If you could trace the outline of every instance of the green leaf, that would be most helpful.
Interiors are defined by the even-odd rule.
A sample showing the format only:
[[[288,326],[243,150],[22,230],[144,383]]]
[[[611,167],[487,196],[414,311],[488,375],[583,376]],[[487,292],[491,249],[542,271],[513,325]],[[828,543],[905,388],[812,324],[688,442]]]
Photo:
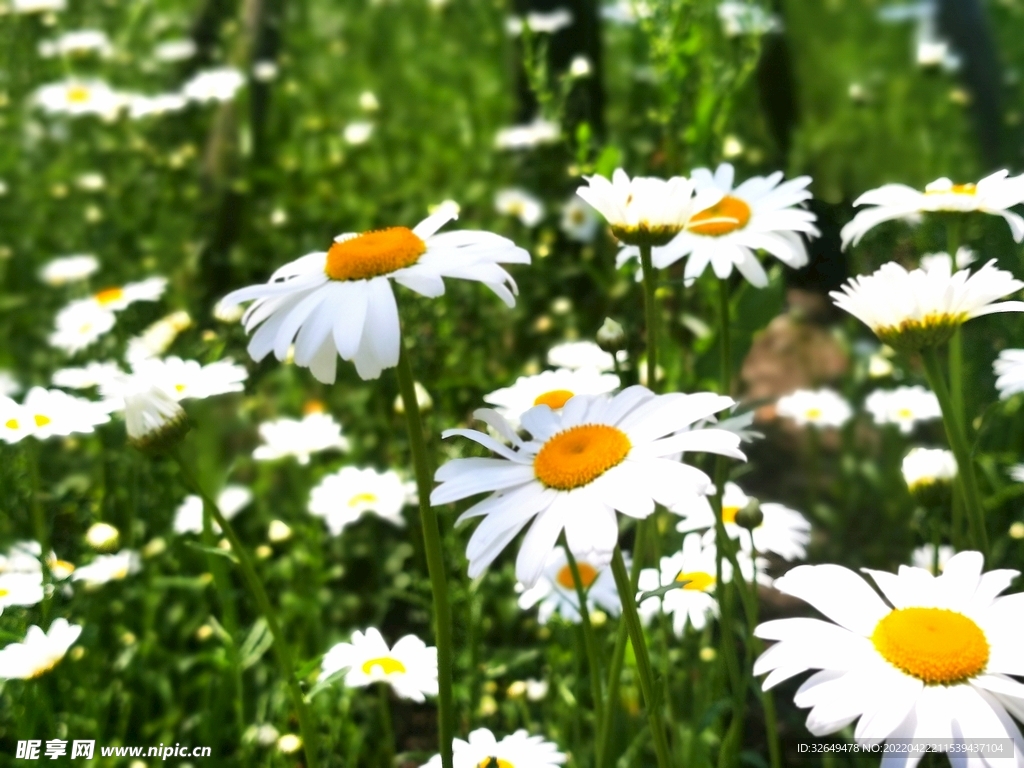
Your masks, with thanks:
[[[655,597],[661,598],[667,593],[672,590],[684,587],[691,582],[688,580],[677,580],[670,584],[659,588],[642,593],[637,601],[638,605],[650,598]]]
[[[243,670],[247,669],[254,665],[273,644],[273,635],[269,632],[266,620],[261,617],[254,624],[239,650],[240,665]]]

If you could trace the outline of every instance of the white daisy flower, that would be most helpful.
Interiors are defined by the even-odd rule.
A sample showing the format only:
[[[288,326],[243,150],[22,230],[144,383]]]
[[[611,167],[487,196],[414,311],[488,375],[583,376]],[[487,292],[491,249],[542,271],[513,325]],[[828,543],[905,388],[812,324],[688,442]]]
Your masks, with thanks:
[[[157,388],[174,401],[189,399],[204,399],[223,394],[243,391],[248,374],[244,367],[236,364],[229,358],[205,365],[193,360],[183,360],[177,357],[146,359],[136,363],[131,374],[123,374],[115,379],[101,384],[100,391],[112,410],[121,410],[125,394],[141,388]]]
[[[203,530],[203,501],[198,495],[188,495],[177,509],[173,523],[173,530],[179,534],[192,533],[201,534]],[[253,493],[247,487],[236,485],[226,485],[217,497],[216,502],[219,509],[226,519],[231,520],[253,501]],[[212,521],[212,532],[219,533],[220,528],[216,521]]]
[[[10,443],[15,443],[28,436],[41,440],[56,436],[66,436],[76,433],[92,433],[96,426],[109,422],[109,416],[100,405],[84,399],[71,396],[59,390],[49,390],[34,386],[27,394],[21,405],[8,398],[0,398],[0,439]]]
[[[587,204],[577,196],[574,196],[563,204],[560,226],[564,234],[571,240],[583,243],[589,243],[593,241],[600,226],[600,221],[592,207]]]
[[[1024,464],[1020,464],[1012,466],[1008,470],[1009,476],[1015,481],[1024,483]]]
[[[509,34],[515,36],[522,34],[524,24],[529,27],[531,32],[537,34],[553,34],[572,25],[573,21],[573,15],[567,8],[558,8],[547,12],[529,12],[524,18],[517,16],[512,16],[506,20],[506,29]]]
[[[97,258],[91,255],[71,255],[56,258],[46,263],[39,272],[40,279],[45,283],[51,286],[56,287],[83,280],[95,273],[99,268],[100,264]]]
[[[545,211],[543,202],[539,198],[520,188],[505,188],[497,191],[495,198],[495,208],[498,213],[518,218],[523,225],[531,228],[537,226],[543,219]]]
[[[915,492],[939,483],[951,484],[957,474],[957,463],[952,452],[945,449],[932,449],[916,447],[911,449],[902,461],[901,469],[905,481],[910,491]]]
[[[45,58],[74,54],[94,53],[102,57],[110,57],[113,53],[113,48],[108,37],[105,32],[98,30],[79,30],[65,33],[55,40],[41,41],[38,45],[38,53]]]
[[[230,67],[225,67],[199,72],[182,87],[182,95],[190,101],[201,103],[217,101],[222,102],[232,100],[236,93],[245,83],[244,75],[238,70]]]
[[[805,725],[817,737],[838,731],[856,721],[854,737],[859,743],[877,743],[887,739],[914,740],[924,745],[940,740],[1013,739],[1017,758],[984,763],[1020,765],[1024,740],[1010,717],[1024,715],[1024,685],[1009,676],[1024,674],[1024,655],[1020,641],[1024,626],[1021,594],[999,597],[1019,572],[1003,569],[982,574],[983,558],[979,552],[962,552],[949,559],[941,577],[922,569],[902,566],[897,574],[868,570],[885,601],[857,573],[837,565],[799,566],[776,581],[775,588],[809,603],[832,621],[810,618],[782,619],[761,624],[754,632],[758,637],[776,642],[755,662],[754,675],[769,673],[762,686],[766,689],[807,670],[818,670],[799,687],[794,700],[800,708],[811,708]],[[982,759],[962,763],[981,766]]]
[[[156,321],[150,325],[138,336],[129,339],[125,355],[126,360],[134,367],[141,361],[163,355],[170,347],[181,332],[189,328],[192,324],[192,319],[187,311],[179,310],[168,315]]]
[[[159,44],[154,48],[153,55],[156,60],[166,62],[175,62],[190,59],[197,53],[197,47],[194,41],[190,39],[185,38],[183,39],[168,40]]]
[[[66,9],[66,0],[11,0],[10,5],[12,12],[22,14],[60,12]]]
[[[939,545],[936,559],[936,549],[933,544],[929,543],[913,549],[911,559],[913,567],[924,569],[935,575],[940,574],[945,568],[949,561],[956,553],[955,549],[948,545]],[[937,571],[935,566],[937,561]]]
[[[727,482],[722,501],[722,518],[727,535],[731,538],[739,539],[743,552],[751,552],[751,534],[753,546],[759,553],[773,552],[787,560],[802,559],[806,557],[806,546],[809,542],[811,525],[802,514],[781,504],[775,503],[760,503],[759,507],[763,515],[763,522],[751,532],[736,523],[737,514],[748,505],[751,500],[736,483]],[[677,526],[677,531],[687,533],[706,530],[703,542],[712,544],[715,540],[715,521],[713,509],[704,497],[703,503],[670,510],[685,517]]]
[[[9,398],[13,395],[18,394],[21,390],[21,385],[12,373],[6,370],[0,369],[0,398]]]
[[[957,270],[964,269],[977,260],[977,256],[973,250],[966,246],[962,246],[957,250],[955,259],[951,259],[950,254],[943,252],[932,253],[921,255],[919,262],[919,266],[926,271],[944,265],[947,270],[951,272],[954,264]]]
[[[120,533],[118,529],[109,523],[101,522],[94,522],[87,530],[85,536],[85,540],[88,545],[94,549],[99,551],[112,550],[116,548],[120,541]]]
[[[426,696],[437,696],[438,689],[437,649],[428,646],[416,636],[408,635],[402,638],[390,649],[377,629],[369,628],[365,633],[355,630],[349,643],[340,643],[334,646],[325,654],[318,680],[322,681],[342,670],[348,670],[343,680],[347,687],[362,687],[381,682],[389,684],[399,697],[419,702],[424,702]]]
[[[558,142],[561,137],[560,125],[540,118],[528,124],[518,125],[503,129],[496,134],[495,143],[496,148],[513,150],[533,148],[539,146]]]
[[[45,633],[38,625],[29,627],[24,642],[7,645],[0,652],[0,679],[34,679],[52,670],[64,657],[70,647],[78,638],[82,630],[80,626],[69,624],[64,618],[57,618],[51,624],[49,630]]]
[[[272,351],[279,360],[284,360],[295,342],[294,362],[301,367],[309,367],[315,378],[324,383],[335,382],[337,356],[354,362],[361,379],[373,379],[398,363],[401,337],[399,315],[390,281],[394,281],[422,295],[433,298],[444,294],[443,276],[483,282],[511,308],[515,304],[516,283],[499,263],[530,263],[529,254],[506,239],[485,231],[436,232],[455,216],[448,210],[429,216],[412,229],[402,227],[338,236],[328,251],[311,253],[278,269],[267,284],[248,287],[229,294],[223,302],[235,304],[255,299],[243,318],[247,331],[255,330],[248,353],[258,362]]]
[[[84,191],[95,192],[104,189],[106,185],[106,181],[103,175],[98,172],[88,172],[76,176],[75,183],[78,188]]]
[[[308,508],[311,513],[324,519],[332,535],[339,536],[345,527],[359,519],[364,513],[372,512],[395,526],[405,526],[402,510],[411,501],[409,486],[392,470],[379,472],[371,468],[359,468],[347,465],[335,473],[327,476],[312,490]]]
[[[722,25],[723,33],[728,37],[737,37],[745,35],[761,35],[779,31],[781,27],[781,21],[777,16],[769,13],[761,6],[751,2],[728,0],[717,5],[717,15]]]
[[[37,574],[41,580],[42,566],[42,549],[39,543],[33,540],[24,540],[13,543],[6,552],[0,555],[0,574]],[[57,579],[64,579],[74,571],[74,565],[58,558],[52,550],[46,559],[52,575]]]
[[[254,63],[252,67],[252,74],[254,79],[260,82],[270,82],[277,78],[279,71],[278,65],[273,60],[261,60]]]
[[[852,409],[847,401],[835,391],[827,388],[815,390],[799,390],[778,399],[776,406],[776,416],[792,419],[798,426],[814,426],[820,428],[829,427],[838,428],[844,425],[853,415]]]
[[[547,405],[556,411],[562,408],[568,400],[576,395],[593,395],[610,393],[620,386],[619,377],[613,374],[602,373],[592,368],[548,370],[536,375],[519,377],[512,386],[500,389],[484,396],[484,401],[496,407],[497,412],[513,425],[518,425],[520,416],[526,411],[538,405]]]
[[[8,606],[31,606],[41,602],[44,596],[44,591],[42,583],[42,574],[41,570],[33,572],[19,572],[13,571],[0,574],[0,614]]]
[[[156,276],[141,281],[129,283],[122,286],[111,287],[98,292],[92,296],[69,305],[68,309],[77,304],[91,304],[97,308],[112,312],[120,311],[135,303],[142,301],[155,301],[161,298],[166,290],[168,281],[166,277]]]
[[[114,313],[97,306],[93,302],[87,300],[73,302],[57,314],[55,330],[49,335],[48,340],[50,345],[70,355],[74,354],[88,347],[112,329],[116,321]]]
[[[681,637],[688,625],[700,632],[707,624],[708,620],[718,617],[718,606],[715,593],[717,579],[716,550],[713,542],[702,543],[700,534],[692,533],[685,536],[681,551],[669,557],[662,557],[658,568],[641,569],[638,585],[638,601],[642,594],[682,581],[689,582],[681,587],[667,591],[662,597],[651,597],[639,603],[638,609],[643,622],[650,623],[660,610],[672,615],[674,632]],[[754,566],[747,553],[740,551],[736,556],[745,580],[749,583],[754,576]],[[732,563],[724,559],[722,563],[722,579],[726,584],[732,580]],[[770,584],[771,580],[764,576],[765,561],[758,557],[758,582]]]
[[[566,369],[592,369],[602,372],[614,371],[616,358],[592,341],[577,341],[562,343],[550,348],[547,354],[547,363],[555,368]],[[625,361],[625,352],[620,352],[616,355],[620,362]]]
[[[782,183],[783,173],[777,172],[766,177],[751,177],[733,189],[734,167],[724,162],[713,172],[703,168],[694,170],[691,177],[699,202],[684,229],[669,243],[653,251],[652,259],[653,267],[664,268],[687,256],[684,280],[689,284],[702,274],[710,263],[717,277],[724,280],[731,275],[734,265],[754,287],[765,287],[769,281],[756,253],[759,249],[770,253],[792,269],[807,265],[808,255],[801,234],[810,237],[818,236],[814,214],[799,206],[812,197],[807,187],[812,180],[805,175]],[[627,257],[640,255],[638,251],[623,250],[619,257],[620,264]]]
[[[1002,216],[1009,226],[1016,242],[1020,242],[1024,237],[1024,218],[1008,209],[1024,201],[1024,176],[1009,177],[1009,172],[1003,169],[975,183],[955,184],[948,178],[942,178],[928,184],[923,192],[902,184],[888,184],[865,193],[853,202],[855,206],[869,205],[874,207],[863,209],[841,231],[843,248],[858,244],[865,234],[880,223],[896,219],[919,220],[921,213],[948,212],[962,213],[979,212]]]
[[[664,246],[683,230],[691,216],[716,201],[714,193],[706,193],[694,199],[694,181],[681,177],[673,177],[667,180],[653,177],[630,177],[620,168],[613,173],[611,180],[599,175],[584,177],[590,186],[580,186],[576,193],[606,219],[614,236],[620,241],[628,245]]]
[[[1014,279],[1011,273],[996,268],[994,259],[974,273],[964,270],[951,274],[948,263],[936,263],[928,269],[917,268],[909,272],[895,261],[885,264],[872,274],[851,278],[841,291],[829,292],[836,306],[853,315],[870,327],[880,340],[894,348],[914,350],[943,343],[949,339],[957,327],[972,318],[999,312],[1024,311],[1024,301],[993,302],[997,299],[1024,288],[1024,282]]]
[[[345,139],[345,144],[350,144],[354,147],[367,143],[373,135],[374,124],[367,120],[355,120],[347,125],[340,135]]]
[[[180,94],[172,93],[150,96],[138,94],[133,94],[128,97],[128,113],[130,118],[134,120],[176,112],[183,110],[188,105],[188,99]]]
[[[347,451],[350,443],[341,433],[341,427],[329,414],[321,412],[310,412],[301,420],[296,420],[284,418],[261,424],[258,431],[264,443],[256,448],[252,457],[259,461],[269,461],[291,456],[296,458],[301,465],[309,464],[311,454],[326,450],[336,450]]]
[[[516,576],[527,587],[534,586],[563,529],[574,556],[591,563],[607,564],[618,541],[617,511],[640,520],[652,514],[657,502],[670,507],[706,490],[711,481],[702,471],[674,459],[682,451],[711,452],[744,460],[738,435],[718,429],[691,429],[694,424],[734,404],[731,398],[710,393],[656,395],[641,386],[633,386],[612,397],[576,395],[558,412],[543,404],[523,413],[520,423],[532,438],[522,441],[508,422],[492,409],[478,409],[473,415],[498,432],[511,448],[480,431],[465,429],[445,430],[443,437],[464,436],[502,457],[453,459],[438,470],[434,479],[441,483],[430,496],[433,506],[454,502],[483,492],[494,493],[465,511],[459,521],[483,516],[467,547],[470,577],[477,578],[524,527],[531,525],[517,557]]]
[[[89,362],[83,367],[75,367],[59,369],[52,374],[51,383],[55,386],[70,389],[80,390],[107,385],[125,374],[117,363],[106,361],[102,362]]]
[[[1024,391],[1024,349],[1007,349],[1001,351],[993,365],[994,372],[997,377],[995,384],[1001,399],[1005,400],[1016,394]]]
[[[546,741],[540,736],[530,736],[526,730],[519,730],[499,741],[489,729],[481,728],[470,732],[467,742],[456,738],[453,742],[453,768],[486,768],[495,764],[501,768],[555,768],[567,762],[567,756],[559,751],[556,744]],[[440,755],[436,755],[422,768],[441,768],[442,763]]]
[[[880,425],[892,424],[898,426],[901,433],[909,434],[918,423],[943,418],[938,400],[934,393],[919,385],[899,387],[893,390],[875,390],[865,399],[865,409],[872,414],[875,424]]]
[[[94,588],[113,581],[125,579],[141,570],[141,560],[139,554],[133,550],[123,550],[117,554],[105,555],[98,555],[91,563],[77,568],[72,575],[72,581],[84,581],[87,588]]]
[[[556,613],[566,620],[575,623],[580,623],[579,601],[573,577],[564,549],[558,548],[551,553],[540,577],[532,588],[523,589],[518,601],[519,608],[528,610],[539,604],[538,621],[542,624],[547,624]],[[621,602],[610,566],[579,559],[577,568],[586,597],[588,610],[592,612],[598,608],[611,615],[621,614]]]
[[[69,79],[65,81],[49,84],[39,88],[34,95],[35,104],[45,112],[52,114],[65,114],[73,116],[96,115],[109,119],[115,117],[124,104],[123,97],[112,89],[105,82],[94,79]]]
[[[181,406],[161,388],[151,386],[140,380],[137,385],[123,394],[123,406],[127,437],[130,444],[142,451],[159,450],[170,446],[179,441],[189,429],[187,416]]]

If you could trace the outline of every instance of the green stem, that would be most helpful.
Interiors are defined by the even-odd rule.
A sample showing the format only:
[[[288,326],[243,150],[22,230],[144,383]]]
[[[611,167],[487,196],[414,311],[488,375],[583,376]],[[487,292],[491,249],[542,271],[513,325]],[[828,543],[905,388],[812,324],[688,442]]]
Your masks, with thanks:
[[[382,682],[377,684],[380,710],[380,722],[382,734],[382,748],[384,759],[384,765],[389,767],[393,765],[395,752],[394,735],[391,712],[390,695],[390,688],[389,684]]]
[[[730,301],[728,280],[718,279],[720,334],[720,388],[723,395],[730,395],[732,386],[732,372],[730,314]]]
[[[603,721],[603,698],[600,661],[594,632],[590,618],[589,609],[585,588],[581,579],[577,563],[567,543],[563,541],[567,562],[571,572],[579,604],[579,612],[581,619],[582,632],[590,669],[589,670],[595,720],[598,729]],[[595,733],[595,765],[600,767],[602,760],[602,740],[599,733]]]
[[[207,494],[198,481],[179,445],[173,453],[186,485],[203,500],[204,505],[229,540],[244,580],[259,611],[265,620],[274,640],[273,645],[280,672],[286,681],[299,722],[306,760],[306,768],[318,768],[317,735],[295,673],[295,667],[290,648],[286,641],[269,598],[257,574],[247,550],[213,499]]]
[[[948,358],[949,380],[951,404],[958,419],[964,419],[965,409],[963,386],[963,344],[961,327],[958,326],[949,341],[948,350]],[[963,230],[965,223],[964,216],[959,214],[952,214],[946,217],[947,251],[951,260],[951,268],[954,273],[957,269],[956,264],[956,255],[962,242]]]
[[[631,577],[627,572],[620,547],[616,546],[613,554],[612,565],[613,573],[622,604],[622,620],[627,627],[636,660],[637,668],[659,768],[670,768],[669,748],[663,721],[661,715],[661,708],[642,626],[638,614],[636,602],[636,592],[632,585]]]
[[[419,506],[428,570],[433,596],[438,657],[440,754],[443,768],[453,768],[452,748],[455,728],[452,684],[454,660],[453,651],[452,620],[438,519],[430,503],[430,495],[432,488],[432,475],[410,363],[403,342],[396,372],[406,418],[419,498]]]
[[[961,488],[967,513],[969,531],[972,544],[988,559],[988,544],[983,505],[977,482],[973,461],[962,421],[955,411],[936,350],[932,346],[920,350],[929,383],[939,401],[947,438],[958,465],[958,483]]]
[[[658,335],[658,316],[655,292],[656,288],[655,274],[652,262],[652,248],[648,245],[639,246],[643,278],[645,319],[646,327],[647,377],[647,387],[652,391],[656,392],[658,388],[656,375],[657,371]]]

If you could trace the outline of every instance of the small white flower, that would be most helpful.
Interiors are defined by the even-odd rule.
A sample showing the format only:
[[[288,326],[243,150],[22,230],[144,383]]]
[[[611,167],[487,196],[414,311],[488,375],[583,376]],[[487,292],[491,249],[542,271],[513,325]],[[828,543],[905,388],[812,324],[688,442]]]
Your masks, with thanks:
[[[70,647],[78,638],[82,630],[80,626],[69,624],[64,618],[57,618],[51,624],[49,630],[45,633],[38,625],[29,627],[24,642],[7,645],[0,652],[0,679],[34,679],[52,670],[64,657]]]
[[[1018,393],[1024,391],[1024,349],[1007,349],[1001,351],[993,366],[994,372],[997,377],[996,382],[996,387],[999,392],[1000,399],[1005,400]]]
[[[94,588],[113,581],[122,580],[138,572],[141,568],[141,560],[139,554],[133,550],[123,550],[117,554],[107,555],[98,555],[91,563],[77,568],[72,575],[72,580],[85,582],[86,588]]]
[[[524,24],[529,27],[530,31],[536,34],[553,34],[572,25],[573,21],[573,15],[568,9],[559,8],[548,12],[530,12],[523,18],[516,16],[510,17],[506,23],[506,29],[508,33],[514,36],[522,34]]]
[[[951,259],[948,253],[942,252],[921,255],[919,262],[920,267],[926,271],[943,266],[947,271],[952,272],[954,260]],[[962,245],[957,251],[955,261],[955,266],[957,270],[965,269],[977,260],[977,256],[973,250]]]
[[[590,61],[585,55],[576,55],[571,62],[568,70],[571,77],[578,78],[588,77],[592,72],[592,66]]]
[[[615,358],[595,343],[590,341],[564,342],[551,348],[547,354],[547,363],[555,368],[574,369],[591,369],[602,372],[612,371],[615,367]],[[619,352],[620,362],[624,360],[624,353]]]
[[[194,495],[189,495],[176,510],[173,526],[174,531],[179,534],[192,533],[201,534],[203,530],[203,503],[201,497]],[[221,491],[216,500],[217,506],[226,519],[231,520],[243,509],[250,504],[253,498],[252,492],[247,487],[236,485],[228,485]],[[212,531],[216,533],[220,533],[220,528],[216,521],[211,521]]]
[[[47,338],[50,345],[69,354],[74,354],[88,347],[112,329],[116,321],[114,313],[102,308],[87,300],[78,300],[65,307],[57,316],[55,329]]]
[[[484,396],[484,401],[496,407],[497,412],[514,426],[518,426],[520,416],[528,410],[538,405],[547,405],[554,410],[560,410],[569,399],[577,395],[593,395],[610,393],[619,388],[620,381],[618,376],[601,372],[592,368],[548,370],[536,375],[519,377],[512,386],[500,389]]]
[[[541,118],[537,118],[529,124],[518,125],[503,129],[496,134],[495,143],[496,148],[513,150],[533,148],[539,146],[558,142],[561,137],[561,129],[559,125]]]
[[[341,428],[330,415],[322,412],[313,412],[306,415],[301,421],[285,418],[260,424],[259,432],[264,444],[257,447],[253,454],[253,458],[259,461],[269,461],[291,456],[296,458],[301,465],[309,464],[311,454],[326,450],[336,450],[347,451],[350,443],[341,433]]]
[[[709,393],[656,395],[642,386],[631,386],[613,397],[576,395],[558,413],[541,404],[521,415],[522,426],[532,437],[524,441],[496,411],[481,408],[473,414],[510,443],[510,447],[479,431],[464,429],[445,430],[442,437],[463,436],[487,448],[502,458],[466,458],[450,460],[434,474],[440,485],[433,490],[431,502],[435,507],[486,492],[492,494],[465,511],[458,521],[483,517],[467,546],[470,577],[478,577],[525,526],[531,527],[520,548],[516,568],[517,578],[527,587],[534,586],[563,529],[574,556],[592,563],[608,563],[619,538],[617,512],[639,519],[647,518],[659,503],[669,506],[706,491],[711,481],[702,471],[676,460],[681,451],[710,452],[743,459],[737,435],[717,429],[693,429],[693,425],[733,404],[730,398]]]
[[[832,427],[838,428],[844,425],[852,416],[852,410],[848,402],[834,390],[824,388],[817,390],[798,390],[779,399],[776,405],[776,414],[780,417],[793,419],[798,426]]]
[[[158,388],[175,401],[187,399],[203,399],[223,394],[243,391],[248,374],[245,368],[228,359],[217,361],[204,366],[193,360],[183,360],[177,357],[169,357],[164,359],[152,358],[140,361],[134,365],[132,374],[123,377],[120,381],[101,388],[101,393],[107,398],[123,397],[125,391],[140,386]]]
[[[110,57],[113,53],[113,48],[108,37],[102,30],[81,30],[65,33],[55,40],[41,41],[37,47],[41,57],[50,57],[75,54],[95,53],[102,57]]]
[[[899,387],[893,390],[875,390],[865,399],[865,409],[872,414],[875,424],[880,425],[892,424],[897,425],[903,434],[909,434],[917,423],[941,418],[942,414],[938,400],[934,393],[919,385]]]
[[[252,71],[254,79],[261,82],[269,82],[275,79],[279,72],[278,66],[274,61],[268,60],[262,60],[254,63],[252,67]]]
[[[117,528],[107,523],[101,522],[96,522],[90,526],[85,535],[85,540],[92,548],[100,551],[109,550],[116,548],[120,540],[120,533]]]
[[[865,193],[853,202],[855,206],[868,205],[873,207],[862,210],[841,231],[843,247],[857,245],[868,231],[883,222],[896,219],[919,220],[922,213],[946,212],[979,212],[1002,216],[1009,226],[1017,243],[1024,239],[1024,218],[1008,209],[1024,201],[1024,176],[1009,177],[1009,171],[1003,170],[988,176],[976,183],[954,184],[949,178],[941,178],[927,185],[924,193],[902,184],[888,184]]]
[[[941,574],[950,560],[955,554],[955,549],[948,545],[939,545],[936,558],[936,547],[930,543],[914,549],[912,553],[912,565],[916,568],[920,568],[929,572],[934,576]]]
[[[751,552],[751,535],[753,546],[759,553],[773,552],[787,560],[806,558],[806,546],[810,540],[811,525],[800,513],[781,504],[768,502],[759,504],[764,521],[751,532],[735,523],[737,515],[751,500],[736,483],[727,482],[722,502],[722,517],[725,529],[730,538],[739,539],[743,552]],[[681,532],[706,531],[703,540],[705,544],[714,543],[716,534],[714,511],[705,497],[699,505],[689,504],[681,508],[669,510],[685,517],[675,528]]]
[[[128,107],[129,117],[134,120],[180,111],[188,105],[188,99],[181,95],[174,93],[167,93],[154,96],[149,96],[137,94],[133,94],[128,97]]]
[[[394,525],[405,526],[402,510],[410,501],[409,487],[393,470],[378,473],[375,469],[346,466],[335,473],[327,476],[312,490],[309,503],[309,510],[312,514],[323,518],[333,536],[339,536],[345,527],[353,523],[365,513],[371,512]]]
[[[562,214],[560,222],[561,229],[570,240],[583,243],[588,243],[593,241],[600,227],[600,220],[594,211],[594,209],[577,196],[572,196],[562,207]]]
[[[495,198],[495,208],[498,213],[517,217],[523,225],[531,228],[537,226],[544,218],[544,206],[541,200],[521,188],[508,188],[497,191]]]
[[[604,5],[601,9],[601,17],[616,23],[630,25],[635,24],[638,20],[650,18],[653,14],[653,10],[648,0],[614,0],[614,2]]]
[[[343,131],[343,137],[346,142],[352,146],[356,146],[364,144],[371,138],[374,130],[374,123],[367,121],[353,121],[346,125]]]
[[[12,0],[10,5],[12,12],[22,14],[61,12],[66,9],[66,0]]]
[[[109,416],[100,405],[81,398],[71,396],[59,390],[48,390],[41,387],[33,387],[27,394],[21,406],[8,398],[0,399],[0,439],[13,444],[28,436],[43,440],[56,436],[66,436],[76,433],[85,434],[94,432],[96,426],[109,422]]]
[[[724,34],[728,37],[736,37],[744,35],[753,35],[757,36],[781,30],[781,22],[777,16],[769,13],[761,6],[751,2],[728,0],[717,5],[717,14],[722,25]]]
[[[417,636],[409,635],[402,638],[390,649],[377,629],[369,628],[365,633],[355,630],[350,643],[340,643],[331,648],[324,657],[319,678],[321,682],[340,670],[348,670],[343,681],[347,687],[362,687],[379,682],[388,683],[399,697],[423,703],[427,695],[436,696],[438,691],[437,648],[428,647]]]
[[[881,340],[894,348],[912,350],[943,343],[951,337],[957,327],[972,318],[999,312],[1024,311],[1024,301],[994,302],[999,298],[1023,289],[1024,282],[1014,279],[1011,273],[996,268],[994,259],[974,273],[964,270],[951,274],[948,263],[939,262],[926,269],[907,270],[895,262],[885,264],[873,274],[854,277],[839,291],[829,292],[836,306],[853,315],[870,327]]]
[[[453,742],[453,768],[484,768],[496,764],[501,768],[556,768],[567,761],[567,756],[559,751],[556,744],[546,741],[540,736],[530,736],[526,730],[519,730],[499,741],[489,729],[481,728],[470,732],[467,742],[456,738]],[[422,768],[441,768],[442,763],[440,755],[436,755]]]
[[[158,449],[171,445],[179,440],[188,429],[188,418],[181,406],[162,389],[139,381],[138,387],[124,393],[124,415],[128,439],[130,443],[141,450]]]
[[[78,390],[87,389],[108,385],[124,375],[120,367],[116,363],[108,362],[91,362],[83,367],[58,369],[52,376],[52,384],[59,387]]]
[[[271,520],[271,522],[268,527],[268,540],[274,543],[280,543],[286,541],[291,538],[293,532],[290,526],[280,520]]]
[[[932,449],[916,447],[909,451],[902,461],[901,469],[905,482],[911,492],[939,483],[951,483],[957,474],[958,467],[954,456],[951,451],[944,449]]]
[[[109,119],[115,117],[122,107],[124,102],[123,97],[118,94],[103,81],[92,79],[71,79],[43,86],[36,91],[34,98],[36,104],[44,111],[51,114],[65,114],[73,116],[96,115]]]
[[[176,40],[168,40],[156,46],[153,52],[154,58],[159,61],[170,62],[182,61],[193,57],[197,51],[197,47],[194,41],[190,39],[178,39]]]
[[[362,110],[366,112],[375,112],[381,107],[375,94],[371,91],[363,91],[359,97],[359,105]]]
[[[229,67],[224,67],[201,72],[197,74],[183,86],[182,93],[188,100],[199,103],[228,101],[234,98],[235,94],[245,83],[245,78],[239,70]]]
[[[44,594],[42,582],[42,571],[32,572],[10,572],[0,573],[0,614],[8,606],[32,606],[42,601]]]
[[[1024,464],[1016,464],[1007,470],[1007,474],[1009,474],[1011,479],[1015,480],[1019,483],[1024,483]]]
[[[555,549],[551,554],[535,587],[524,589],[517,602],[521,609],[528,610],[539,603],[538,622],[546,625],[556,613],[572,623],[581,622],[578,597],[573,577],[564,549]],[[621,603],[612,571],[609,565],[593,564],[585,560],[577,560],[577,568],[586,597],[588,610],[593,612],[597,607],[611,615],[620,615]]]
[[[135,303],[143,301],[155,301],[162,297],[167,287],[167,278],[158,276],[136,282],[128,283],[123,286],[116,286],[99,291],[88,298],[79,300],[68,305],[64,311],[68,311],[77,306],[89,306],[111,312],[120,311]]]

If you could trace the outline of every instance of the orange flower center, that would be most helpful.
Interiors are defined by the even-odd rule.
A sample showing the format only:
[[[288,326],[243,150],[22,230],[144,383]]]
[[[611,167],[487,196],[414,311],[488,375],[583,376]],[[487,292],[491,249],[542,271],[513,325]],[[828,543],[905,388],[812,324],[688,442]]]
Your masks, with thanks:
[[[374,667],[379,667],[384,674],[387,675],[406,672],[406,668],[402,662],[391,657],[379,657],[365,661],[362,666],[362,671],[367,675],[371,674]]]
[[[331,245],[327,257],[325,272],[330,279],[341,281],[362,280],[389,274],[415,264],[427,250],[425,242],[406,227],[394,227],[382,230],[367,232]]]
[[[594,582],[598,576],[598,571],[592,566],[587,563],[581,562],[577,562],[577,568],[581,584],[585,590],[589,588]],[[556,579],[557,583],[564,588],[571,590],[575,589],[575,584],[570,567],[568,563],[559,570]]]
[[[326,412],[326,405],[321,401],[313,399],[306,402],[303,407],[303,415],[310,415],[316,413],[322,413]]]
[[[685,590],[706,591],[715,584],[716,578],[714,575],[704,572],[696,571],[698,572],[681,572],[676,576],[676,581],[684,581],[688,582],[681,588]]]
[[[544,393],[535,398],[534,402],[534,406],[543,405],[549,406],[553,411],[562,408],[568,400],[574,396],[573,392],[563,389],[549,391]]]
[[[123,289],[118,287],[104,289],[93,296],[96,302],[103,306],[113,303],[119,300],[123,297],[124,293]]]
[[[626,434],[611,426],[598,424],[577,426],[556,434],[546,442],[534,459],[535,476],[545,485],[560,490],[569,490],[587,485],[624,460],[632,447]]]
[[[726,194],[718,203],[692,216],[686,227],[692,232],[699,235],[716,237],[728,234],[746,226],[751,217],[751,210],[749,205],[741,199]]]
[[[872,642],[883,658],[904,672],[931,685],[947,685],[960,683],[984,671],[990,656],[989,644],[983,631],[973,620],[962,614],[948,609],[912,607],[894,610],[879,621],[871,636]]]

